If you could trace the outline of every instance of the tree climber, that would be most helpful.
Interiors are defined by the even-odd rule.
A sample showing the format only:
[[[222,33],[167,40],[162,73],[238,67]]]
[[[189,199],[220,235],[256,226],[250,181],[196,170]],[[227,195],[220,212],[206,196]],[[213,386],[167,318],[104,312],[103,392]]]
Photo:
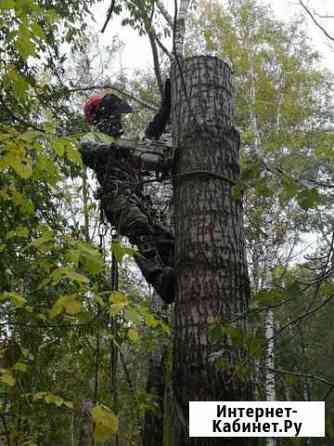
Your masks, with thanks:
[[[145,279],[151,284],[166,303],[174,302],[175,289],[174,254],[174,238],[170,232],[154,221],[154,213],[149,200],[144,200],[142,174],[144,168],[141,156],[137,156],[123,146],[120,137],[123,133],[121,115],[133,112],[130,105],[113,94],[107,94],[103,96],[94,96],[85,104],[84,111],[87,123],[94,126],[98,131],[87,135],[83,138],[80,149],[84,163],[95,171],[101,187],[98,194],[101,201],[101,205],[109,222],[116,228],[121,235],[128,237],[131,243],[137,245],[139,251],[134,257]],[[162,133],[160,125],[158,132]]]

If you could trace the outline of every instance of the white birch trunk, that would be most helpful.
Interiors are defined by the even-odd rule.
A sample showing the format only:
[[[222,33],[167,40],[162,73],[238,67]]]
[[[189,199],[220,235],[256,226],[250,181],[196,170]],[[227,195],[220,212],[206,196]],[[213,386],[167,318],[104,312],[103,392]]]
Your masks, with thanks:
[[[184,38],[185,34],[185,22],[187,11],[189,6],[190,0],[180,0],[180,7],[178,11],[177,10],[177,15],[175,24],[174,47],[174,52],[177,57],[183,57]]]
[[[274,315],[272,310],[268,308],[264,321],[265,327],[266,350],[265,361],[265,393],[267,401],[273,401],[276,399],[274,366]],[[263,280],[260,288],[270,290],[272,287],[272,272],[274,257],[274,248],[272,226],[272,222],[269,215],[264,224],[264,233],[265,233],[267,249],[263,264]],[[255,74],[255,70],[253,65],[251,74],[252,78],[251,90],[252,104],[252,110],[253,110],[251,118],[252,125],[252,129],[254,133],[254,143],[252,147],[252,151],[255,159],[259,154],[261,143],[261,138],[256,115],[256,97]],[[266,446],[275,446],[276,443],[274,438],[266,438]],[[261,245],[263,241],[259,240],[259,245]]]

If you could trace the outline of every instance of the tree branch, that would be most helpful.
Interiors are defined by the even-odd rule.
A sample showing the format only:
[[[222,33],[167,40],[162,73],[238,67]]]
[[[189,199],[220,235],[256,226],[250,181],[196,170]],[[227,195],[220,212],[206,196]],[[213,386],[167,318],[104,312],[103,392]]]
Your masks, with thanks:
[[[307,311],[306,311],[294,319],[285,324],[284,326],[280,328],[273,338],[277,337],[284,331],[289,327],[296,324],[301,321],[307,318],[315,313],[330,302],[334,297],[334,295],[333,295],[326,299],[318,305]]]
[[[42,128],[39,127],[28,121],[27,121],[19,116],[16,115],[6,104],[5,100],[0,95],[0,102],[5,111],[9,114],[12,119],[22,124],[26,127],[29,128],[33,128],[33,129],[42,133],[46,133],[46,131]]]
[[[122,95],[123,96],[133,100],[144,107],[153,111],[157,111],[159,108],[159,106],[155,104],[151,104],[136,97],[130,93],[120,89],[110,84],[106,84],[102,85],[96,85],[85,87],[79,87],[68,89],[67,88],[67,92],[71,93],[89,91],[98,90],[111,89],[116,92]]]
[[[152,32],[149,28],[147,31],[151,46],[155,73],[161,98],[163,98],[163,86],[160,69],[159,58],[156,41]]]
[[[156,4],[161,13],[171,28],[173,28],[173,21],[172,17],[168,12],[167,10],[163,4],[160,0],[158,0]]]
[[[101,33],[105,33],[104,32],[111,18],[115,4],[115,0],[111,0],[111,4],[108,10],[105,22],[101,30]]]
[[[303,2],[302,0],[299,0],[299,2],[302,7],[309,16],[314,23],[323,33],[326,37],[332,41],[334,41],[334,36],[330,35],[324,27],[315,19],[314,15]]]
[[[138,6],[141,12],[142,17],[144,24],[145,29],[149,39],[152,51],[154,70],[156,77],[161,98],[163,98],[163,86],[160,67],[158,50],[157,47],[157,37],[152,24],[152,20],[154,12],[154,7],[152,8],[151,17],[148,17],[145,9],[145,5],[140,1]]]
[[[261,369],[265,369],[270,371],[274,373],[286,375],[290,375],[302,378],[306,378],[321,382],[329,386],[334,386],[334,383],[324,378],[310,374],[306,374],[301,372],[297,372],[283,369],[277,369],[265,367],[260,367]]]

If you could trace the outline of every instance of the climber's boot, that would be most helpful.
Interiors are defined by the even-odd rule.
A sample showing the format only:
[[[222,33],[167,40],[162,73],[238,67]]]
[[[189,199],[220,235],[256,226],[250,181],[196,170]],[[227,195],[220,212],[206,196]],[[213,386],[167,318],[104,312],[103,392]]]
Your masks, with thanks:
[[[156,263],[154,258],[147,258],[140,254],[135,254],[134,258],[143,275],[149,284],[151,284],[156,291],[164,301],[165,303],[170,304],[175,301],[175,290],[176,278],[174,269],[170,267],[161,265]]]

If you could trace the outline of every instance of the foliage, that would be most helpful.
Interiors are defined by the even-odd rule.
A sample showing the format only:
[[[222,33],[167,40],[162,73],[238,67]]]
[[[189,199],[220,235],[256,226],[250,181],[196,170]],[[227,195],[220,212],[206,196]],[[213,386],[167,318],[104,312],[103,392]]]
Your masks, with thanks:
[[[135,249],[113,239],[99,220],[98,206],[93,196],[94,180],[84,174],[77,144],[85,125],[77,109],[88,93],[71,97],[72,89],[89,86],[95,77],[108,81],[110,72],[98,73],[92,69],[90,42],[98,48],[98,39],[86,33],[92,0],[1,0],[0,5],[0,65],[1,83],[0,106],[0,402],[0,431],[6,444],[66,445],[78,442],[81,422],[80,408],[83,401],[89,399],[97,403],[92,412],[97,440],[105,443],[116,435],[126,444],[139,443],[145,411],[158,412],[155,396],[146,391],[147,360],[151,352],[170,341],[170,326],[150,309],[148,294],[130,261]],[[212,328],[211,335],[217,348],[224,337],[229,337],[231,344],[243,344],[255,360],[262,362],[265,344],[261,315],[269,308],[275,309],[277,332],[277,388],[280,399],[323,399],[328,391],[328,385],[312,376],[331,381],[333,373],[332,280],[333,132],[328,128],[332,120],[332,76],[319,67],[319,57],[311,48],[299,21],[285,25],[274,19],[269,9],[251,0],[231,0],[223,8],[216,2],[202,3],[193,28],[196,36],[189,35],[187,53],[195,52],[200,45],[198,37],[202,32],[205,50],[229,59],[233,63],[236,100],[236,124],[240,128],[243,144],[241,181],[234,189],[235,200],[243,198],[247,213],[247,240],[250,256],[253,300],[250,309],[256,329],[246,338],[232,326],[222,324]],[[124,21],[142,34],[148,32],[147,19],[155,10],[155,1],[142,2],[115,2],[114,14],[127,13]],[[121,72],[117,81],[148,102],[157,102],[158,93],[148,72],[129,80]],[[298,257],[291,263],[290,251],[305,233],[321,234],[314,257],[304,260]],[[150,117],[140,109],[129,125],[131,135],[136,135]],[[112,254],[118,263],[120,286],[118,292],[112,289],[111,276],[115,271]],[[270,287],[263,287],[266,261],[272,261],[272,282]],[[333,395],[328,393],[329,406],[328,429],[333,439]],[[169,34],[168,28],[154,15],[158,38]],[[104,60],[109,65],[121,44],[115,40]],[[225,367],[224,358],[217,356],[217,367]],[[272,236],[267,241],[268,215]],[[240,375],[249,369],[240,364]],[[266,259],[271,248],[275,255]]]

